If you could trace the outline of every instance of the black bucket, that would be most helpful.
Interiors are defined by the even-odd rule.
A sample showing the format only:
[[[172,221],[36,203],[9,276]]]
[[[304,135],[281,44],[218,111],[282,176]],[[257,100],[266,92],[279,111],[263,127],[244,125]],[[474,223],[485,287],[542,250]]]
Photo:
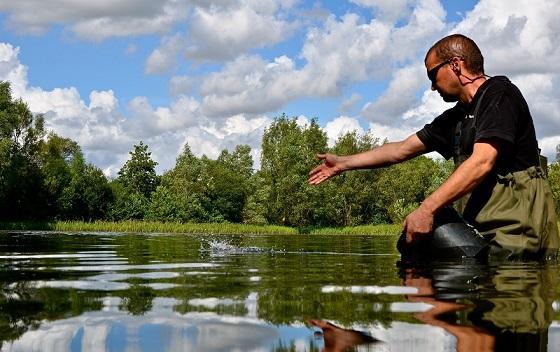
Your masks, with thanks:
[[[452,208],[448,207],[443,209],[434,216],[434,229],[432,233],[424,236],[417,242],[410,244],[406,243],[406,233],[402,233],[397,243],[397,248],[401,254],[402,260],[419,261],[445,259],[454,259],[473,258],[482,259],[488,256],[489,242],[473,227],[465,222],[464,219]]]

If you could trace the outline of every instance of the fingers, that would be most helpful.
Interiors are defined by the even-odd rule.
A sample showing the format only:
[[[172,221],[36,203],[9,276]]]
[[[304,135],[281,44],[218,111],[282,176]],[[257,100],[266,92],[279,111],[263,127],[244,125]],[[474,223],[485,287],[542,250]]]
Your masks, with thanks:
[[[412,231],[409,230],[409,227],[407,222],[406,219],[405,219],[403,223],[403,231],[406,235],[406,243],[408,244],[412,243],[413,237]]]
[[[321,170],[318,170],[316,173],[309,177],[308,182],[310,184],[315,185],[320,183],[328,179],[330,176],[325,173],[326,172],[321,172]]]
[[[318,166],[311,170],[308,175],[310,176],[308,177],[310,177],[319,172],[320,172],[323,167],[324,164],[322,164]]]

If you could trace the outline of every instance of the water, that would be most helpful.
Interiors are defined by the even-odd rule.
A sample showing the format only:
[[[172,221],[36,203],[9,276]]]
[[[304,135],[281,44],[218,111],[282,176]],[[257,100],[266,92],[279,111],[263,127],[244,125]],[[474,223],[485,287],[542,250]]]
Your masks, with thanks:
[[[348,348],[360,351],[479,351],[483,350],[560,351],[560,303],[559,266],[533,263],[492,265],[470,263],[440,263],[431,267],[402,268],[398,266],[394,237],[354,236],[237,236],[112,234],[8,233],[0,233],[0,345],[2,351],[336,351]]]

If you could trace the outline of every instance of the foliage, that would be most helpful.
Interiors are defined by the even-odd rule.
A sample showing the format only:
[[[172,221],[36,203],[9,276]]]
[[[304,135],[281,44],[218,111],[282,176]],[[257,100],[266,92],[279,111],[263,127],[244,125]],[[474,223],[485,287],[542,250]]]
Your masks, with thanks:
[[[398,224],[449,177],[453,169],[452,162],[420,157],[383,169],[347,172],[315,187],[307,184],[308,172],[319,164],[316,154],[328,152],[345,155],[367,151],[380,145],[380,140],[370,132],[361,135],[354,131],[341,135],[330,149],[327,145],[327,137],[315,118],[303,126],[297,119],[281,115],[264,131],[261,147],[261,168],[255,172],[249,145],[238,145],[232,150],[223,150],[216,159],[195,156],[186,143],[174,167],[159,177],[155,170],[157,163],[152,158],[148,146],[141,141],[131,149],[129,158],[118,172],[118,177],[109,182],[100,169],[86,162],[80,147],[74,140],[51,133],[45,136],[43,116],[32,114],[23,100],[12,98],[9,83],[0,83],[0,220],[81,220],[85,221],[104,220],[120,221],[131,220],[176,223],[243,223],[249,225],[280,225],[296,228],[304,234],[320,228],[335,228],[335,232],[345,227],[392,223]],[[560,212],[560,167],[558,161],[550,166],[550,184]],[[557,148],[557,160],[560,154],[560,144]]]
[[[150,198],[157,188],[159,179],[155,171],[156,162],[151,159],[151,154],[148,150],[148,146],[141,141],[138,145],[134,145],[133,150],[129,153],[130,157],[119,171],[117,179],[112,181],[111,185],[114,201],[111,205],[109,211],[109,218],[115,220],[140,219],[144,219],[149,212],[150,204]]]
[[[74,156],[70,165],[70,173],[71,179],[69,183],[63,190],[60,199],[61,212],[63,218],[79,219],[89,221],[104,218],[107,214],[109,204],[111,204],[113,197],[111,190],[106,178],[100,169],[90,164],[86,164],[81,153]]]
[[[141,141],[138,145],[134,145],[134,150],[129,153],[130,157],[119,171],[118,174],[118,180],[128,192],[134,193],[138,193],[148,200],[156,188],[158,183],[158,178],[155,171],[156,162],[151,159],[151,152],[148,151],[148,146]]]
[[[38,158],[44,134],[44,120],[42,116],[32,114],[25,103],[20,99],[16,100],[12,98],[9,82],[0,82],[0,218],[8,219],[36,217],[44,213],[45,205],[45,197],[42,185],[41,172]]]
[[[263,135],[261,162],[261,176],[263,180],[263,186],[269,189],[266,204],[266,214],[267,222],[289,226],[310,226],[318,214],[317,210],[321,205],[320,189],[307,185],[307,173],[317,163],[315,154],[326,151],[326,134],[319,127],[316,119],[312,120],[308,126],[299,126],[295,118],[290,119],[283,115],[268,127]]]
[[[548,178],[553,195],[555,201],[556,211],[558,214],[560,211],[560,162],[558,161],[550,165],[549,166],[548,174]]]
[[[43,188],[46,193],[47,201],[48,216],[53,217],[60,217],[64,211],[62,202],[62,195],[64,191],[71,183],[73,174],[71,168],[72,162],[77,158],[83,158],[81,150],[77,143],[67,138],[63,138],[53,133],[50,133],[45,143],[42,144],[40,152],[40,158],[43,180]]]
[[[386,223],[388,219],[383,205],[377,195],[379,170],[363,170],[355,172],[345,173],[323,185],[326,198],[323,202],[323,220],[318,222],[319,226],[352,226],[369,223]],[[379,139],[374,138],[370,132],[360,136],[354,131],[340,136],[331,150],[334,154],[347,155],[367,151],[379,145]]]
[[[436,186],[433,181],[441,181],[446,170],[444,167],[439,166],[438,162],[423,156],[414,159],[383,169],[378,181],[378,184],[383,186],[378,188],[379,196],[386,206],[390,218],[393,223],[401,223],[407,215],[419,205],[430,193]]]

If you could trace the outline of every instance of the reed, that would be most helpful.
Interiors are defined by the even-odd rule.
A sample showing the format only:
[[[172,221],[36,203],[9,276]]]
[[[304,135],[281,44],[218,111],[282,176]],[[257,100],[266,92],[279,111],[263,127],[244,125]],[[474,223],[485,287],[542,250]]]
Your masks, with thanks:
[[[297,230],[289,227],[269,225],[255,225],[224,223],[186,223],[146,221],[128,220],[119,222],[103,221],[86,222],[80,221],[31,222],[6,222],[0,223],[0,229],[5,230],[45,230],[65,232],[122,232],[145,233],[181,233],[204,234],[298,234]]]
[[[120,232],[143,233],[180,233],[203,234],[273,234],[292,235],[303,233],[321,235],[335,235],[339,234],[352,235],[386,235],[397,234],[400,230],[400,225],[372,225],[338,228],[323,228],[308,230],[297,229],[292,227],[269,225],[256,225],[225,223],[186,223],[128,220],[115,222],[107,221],[98,221],[90,222],[80,221],[26,222],[0,222],[0,230],[14,230],[23,231],[28,230],[74,232]]]
[[[337,228],[321,228],[312,230],[308,233],[314,235],[391,235],[395,236],[399,234],[402,230],[402,226],[397,224],[382,224],[378,225],[367,225],[347,227]]]

